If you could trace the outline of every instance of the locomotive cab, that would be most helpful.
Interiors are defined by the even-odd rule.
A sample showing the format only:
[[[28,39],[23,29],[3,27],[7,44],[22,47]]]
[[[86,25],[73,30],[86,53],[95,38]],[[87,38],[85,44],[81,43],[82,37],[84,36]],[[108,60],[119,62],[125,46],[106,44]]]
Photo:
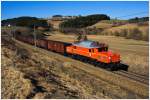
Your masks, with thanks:
[[[102,48],[98,48],[98,52],[108,51],[108,47],[100,47]]]

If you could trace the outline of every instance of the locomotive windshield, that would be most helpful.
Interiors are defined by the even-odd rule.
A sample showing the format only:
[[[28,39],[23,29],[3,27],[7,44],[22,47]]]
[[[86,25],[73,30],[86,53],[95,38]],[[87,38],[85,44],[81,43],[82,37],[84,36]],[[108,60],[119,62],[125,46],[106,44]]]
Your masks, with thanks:
[[[108,51],[108,47],[101,47],[103,48],[98,48],[98,52],[107,51]]]

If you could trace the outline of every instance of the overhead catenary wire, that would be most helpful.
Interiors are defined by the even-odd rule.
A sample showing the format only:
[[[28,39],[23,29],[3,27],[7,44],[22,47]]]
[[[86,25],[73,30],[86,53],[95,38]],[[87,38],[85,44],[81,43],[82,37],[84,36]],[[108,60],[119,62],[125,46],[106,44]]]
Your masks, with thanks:
[[[131,14],[121,16],[115,17],[116,19],[121,18],[129,17],[132,16],[144,14],[148,14],[150,12],[146,11],[142,11],[144,12],[140,12]]]

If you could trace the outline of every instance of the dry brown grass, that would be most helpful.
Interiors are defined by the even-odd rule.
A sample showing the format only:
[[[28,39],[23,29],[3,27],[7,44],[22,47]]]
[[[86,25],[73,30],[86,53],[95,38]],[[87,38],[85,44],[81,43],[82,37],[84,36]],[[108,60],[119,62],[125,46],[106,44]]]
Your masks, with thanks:
[[[19,99],[23,98],[22,99],[27,97],[30,93],[31,90],[32,92],[33,87],[30,81],[31,80],[25,79],[24,78],[24,74],[19,71],[17,71],[13,68],[10,68],[13,66],[10,66],[10,67],[2,69],[2,98],[5,99]]]
[[[16,98],[17,99],[26,98],[26,96],[28,96],[32,90],[33,89],[33,85],[32,85],[30,80],[26,79],[24,79],[24,74],[21,72],[15,69],[15,67],[13,65],[12,58],[13,60],[14,53],[8,49],[6,48],[2,48],[2,65],[1,63],[2,68],[2,72],[1,77],[2,81],[1,85],[2,83],[2,98],[5,99],[12,99]]]
[[[136,94],[140,94],[146,97],[147,97],[147,88],[142,88],[143,86],[138,83],[130,81],[130,80],[114,75],[113,74],[103,70],[86,64],[82,64],[81,62],[77,61],[73,61],[70,59],[57,54],[42,50],[46,53],[42,53],[41,51],[36,50],[32,47],[28,46],[22,44],[21,46],[25,48],[29,53],[26,54],[30,56],[26,60],[21,58],[18,56],[14,56],[15,54],[13,50],[9,49],[2,48],[2,52],[4,57],[2,57],[2,64],[4,67],[3,72],[7,71],[8,67],[7,66],[9,63],[11,66],[12,62],[11,62],[14,57],[16,64],[13,68],[14,72],[12,74],[9,70],[5,75],[3,75],[2,81],[6,82],[6,84],[12,83],[10,89],[14,89],[15,90],[9,92],[5,89],[3,93],[4,98],[55,98],[141,98]],[[54,37],[60,40],[63,39],[69,39],[65,41],[71,41],[70,39],[75,37],[66,35],[60,35],[58,34]],[[133,49],[131,48],[127,48],[124,45],[122,49],[126,51],[127,50],[129,51]],[[112,40],[112,44],[116,43],[117,41],[116,37],[115,36]],[[89,38],[96,39],[101,39],[102,37],[99,37],[95,38],[95,36],[89,36]],[[21,93],[21,89],[28,87],[23,93],[23,97]],[[119,42],[122,44],[126,44],[126,42],[122,40]],[[5,84],[2,84],[3,88],[7,88]],[[103,37],[103,40],[108,39],[108,37]],[[138,42],[132,41],[133,44],[136,44]],[[145,44],[145,42],[141,42],[138,44]],[[7,82],[9,81],[6,79],[12,80],[11,82]],[[129,91],[125,89],[126,88],[132,91],[132,92]],[[123,80],[124,79],[127,81],[120,81],[118,80]],[[143,53],[145,54],[148,52],[144,51]],[[14,96],[15,93],[18,97]],[[139,49],[139,46],[135,47]],[[115,47],[119,46],[120,45],[116,45]],[[22,85],[18,84],[20,83],[24,85]],[[22,87],[20,88],[15,88],[17,87]],[[8,63],[8,64],[4,64],[4,63]],[[31,88],[30,86],[29,84],[31,84]],[[25,80],[22,82],[20,81]],[[140,52],[142,51],[137,51]],[[114,77],[116,78],[111,78]]]
[[[25,60],[16,55],[14,58],[15,53],[10,49],[3,47],[2,52],[3,50],[2,65],[2,92],[2,98],[6,98],[10,99],[11,98],[15,99],[19,98],[23,99],[28,98],[34,98],[38,99],[47,98],[92,98],[92,96],[87,90],[91,87],[87,87],[80,82],[68,76],[68,74],[65,74],[63,69],[71,67],[71,63],[67,62],[63,63],[62,61],[58,63],[57,59],[53,59],[52,57],[46,56],[37,52],[29,51],[28,56],[30,56],[31,57]],[[13,58],[16,62],[15,66],[13,66],[12,61]],[[100,97],[98,98],[102,98],[102,96]]]
[[[112,26],[112,24],[108,23],[99,22],[93,25],[88,27],[89,28],[94,28],[92,27],[101,28],[111,28]]]
[[[143,40],[144,40],[148,41],[148,37],[149,31],[148,33],[149,26],[147,25],[141,26],[137,24],[127,24],[119,26],[106,29],[101,33],[100,34],[112,35],[121,36],[122,36],[123,32],[123,30],[126,30],[126,35],[122,37],[125,37],[133,39],[135,38],[136,40],[135,36],[136,38],[137,36],[134,35],[140,34],[140,35],[139,37],[138,35],[138,39]]]
[[[122,97],[120,98],[141,98],[137,95],[142,95],[146,98],[147,98],[148,92],[148,88],[147,86],[127,78],[120,76],[117,75],[109,72],[92,66],[87,64],[82,63],[78,61],[72,60],[68,58],[62,56],[58,54],[52,53],[45,50],[40,50],[39,52],[46,56],[47,55],[51,55],[57,60],[57,64],[62,68],[62,63],[60,66],[58,62],[66,62],[71,61],[73,66],[71,67],[80,69],[80,71],[81,73],[75,76],[73,72],[77,73],[79,71],[68,71],[68,68],[62,71],[68,74],[71,72],[71,76],[69,75],[71,78],[72,75],[77,77],[77,79],[78,79],[82,82],[83,76],[87,76],[81,72],[81,70],[82,70],[90,75],[95,77],[101,80],[101,81],[96,83],[101,84],[102,80],[104,80],[111,83],[112,87],[113,86],[115,87],[112,89],[113,88],[110,86],[107,87],[111,87],[109,91],[109,93],[108,93],[107,89],[103,94],[106,96],[107,95],[108,97],[107,92],[110,96],[111,93],[116,93],[111,91],[114,89],[117,93],[120,86],[121,91],[120,90],[119,94],[120,95],[124,96]],[[97,86],[102,86],[101,89],[99,90],[103,90],[102,87],[106,90],[107,84],[105,88],[104,84],[102,85],[96,85],[97,88],[98,88]],[[32,46],[27,45],[20,43],[23,45],[28,48],[33,49]],[[95,80],[95,78],[92,82],[92,83],[87,83],[90,88],[94,86],[91,86],[91,85]],[[127,90],[123,90],[122,89],[121,87],[123,87],[123,89],[126,89],[130,91],[126,92],[125,91]],[[60,73],[61,73],[60,67],[58,72],[58,69],[57,72]],[[92,78],[88,76],[88,79],[89,77],[91,81],[94,78]],[[88,82],[90,82],[87,80],[83,80],[83,81]],[[86,85],[85,83],[82,84]],[[125,93],[125,95],[123,92],[124,91]],[[120,92],[121,92],[122,94],[121,95]],[[57,68],[56,66],[55,68]],[[105,93],[106,91],[106,95]]]
[[[149,34],[149,22],[133,23],[128,23],[125,21],[121,21],[117,20],[119,21],[115,20],[117,21],[113,20],[115,21],[111,20],[113,21],[105,20],[107,21],[103,20],[105,21],[101,21],[93,25],[88,27],[88,28],[92,28],[94,27],[95,29],[98,28],[102,29],[103,31],[96,32],[96,34],[103,35],[108,35],[119,36],[127,38],[135,39],[140,40],[148,41],[149,39],[148,40]],[[117,24],[114,24],[115,23]]]

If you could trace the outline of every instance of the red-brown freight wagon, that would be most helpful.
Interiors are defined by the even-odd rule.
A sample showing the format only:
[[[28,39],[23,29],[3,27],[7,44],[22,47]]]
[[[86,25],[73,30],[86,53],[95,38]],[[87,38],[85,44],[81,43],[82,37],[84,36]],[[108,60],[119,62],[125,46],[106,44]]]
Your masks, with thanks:
[[[43,39],[38,40],[36,42],[38,47],[40,47],[46,49],[48,48],[48,41]]]
[[[20,36],[16,36],[15,38],[20,41],[22,41],[22,38]]]
[[[20,41],[25,42],[27,42],[26,37],[18,36],[15,37],[15,38]]]
[[[60,53],[65,54],[66,54],[66,47],[70,45],[71,45],[71,43],[67,43],[58,41],[48,40],[48,50],[49,50]]]
[[[34,39],[30,37],[26,37],[26,41],[27,39],[26,43],[27,41],[28,43],[33,45],[34,43]]]

